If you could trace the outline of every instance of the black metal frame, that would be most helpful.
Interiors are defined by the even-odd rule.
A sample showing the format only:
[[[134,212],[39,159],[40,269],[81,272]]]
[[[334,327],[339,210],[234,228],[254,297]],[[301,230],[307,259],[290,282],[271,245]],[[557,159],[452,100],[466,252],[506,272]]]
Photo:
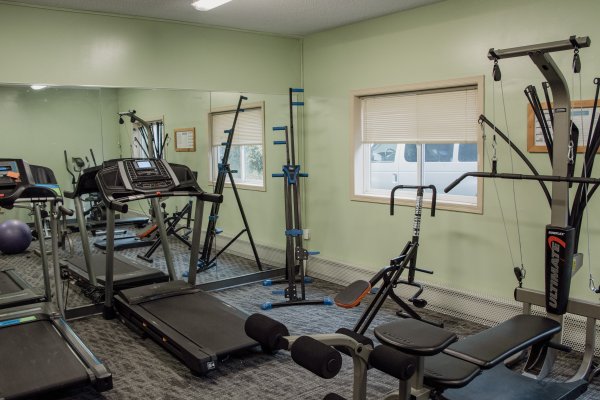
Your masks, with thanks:
[[[236,171],[231,169],[229,162],[229,157],[239,113],[244,111],[242,108],[242,101],[248,98],[244,96],[240,96],[236,109],[232,127],[224,132],[228,134],[227,141],[222,144],[225,148],[223,157],[221,161],[218,165],[218,173],[213,193],[221,196],[225,187],[227,176],[233,191],[240,214],[243,221],[244,228],[235,236],[215,255],[211,257],[212,249],[216,240],[216,235],[221,232],[217,230],[216,224],[219,217],[220,203],[212,203],[207,230],[202,251],[198,265],[198,272],[210,269],[216,265],[216,261],[220,255],[230,247],[242,234],[247,233],[248,237],[259,272],[264,270],[258,254],[256,247],[237,188],[233,175]]]
[[[267,302],[260,306],[264,309],[287,306],[302,305],[332,304],[331,299],[312,300],[306,299],[306,262],[311,255],[319,254],[319,252],[305,250],[303,243],[303,232],[301,213],[302,208],[301,204],[300,178],[308,177],[307,173],[301,172],[301,166],[296,163],[296,151],[293,120],[294,116],[294,107],[300,107],[304,105],[304,101],[294,101],[293,97],[294,93],[303,93],[305,89],[289,88],[289,104],[290,126],[273,127],[273,131],[285,131],[285,140],[273,141],[277,145],[286,145],[286,164],[282,168],[282,173],[274,173],[271,177],[283,178],[284,183],[286,254],[286,280],[272,282],[276,283],[286,283],[287,287],[283,290],[286,301],[274,303]]]

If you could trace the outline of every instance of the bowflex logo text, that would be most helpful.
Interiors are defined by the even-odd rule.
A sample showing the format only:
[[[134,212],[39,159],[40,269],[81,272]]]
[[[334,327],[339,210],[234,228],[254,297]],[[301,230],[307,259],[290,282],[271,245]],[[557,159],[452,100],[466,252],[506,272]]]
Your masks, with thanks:
[[[550,306],[556,308],[558,305],[558,297],[559,275],[560,255],[561,247],[566,249],[566,243],[560,238],[556,236],[548,236],[548,244],[550,248],[551,254],[551,276],[550,280],[549,301]],[[554,232],[550,232],[551,235]]]

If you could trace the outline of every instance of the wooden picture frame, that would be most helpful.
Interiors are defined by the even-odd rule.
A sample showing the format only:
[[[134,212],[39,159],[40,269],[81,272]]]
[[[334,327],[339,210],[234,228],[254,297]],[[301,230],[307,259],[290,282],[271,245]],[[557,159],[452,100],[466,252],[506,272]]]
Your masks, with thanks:
[[[174,129],[174,134],[175,152],[196,152],[196,135],[195,128],[193,127],[191,128],[182,128]]]
[[[591,113],[593,106],[594,100],[571,101],[571,111],[573,122],[580,128],[579,143],[577,147],[577,152],[582,154],[585,150],[585,145],[589,131],[589,124],[591,120]],[[532,107],[528,103],[527,108],[527,148],[530,153],[545,153],[547,150],[537,119],[535,117]],[[595,124],[598,120],[600,115],[600,109],[595,114]],[[547,103],[542,103],[543,111],[548,109]],[[579,126],[581,123],[581,113],[583,112],[583,129]],[[600,100],[598,104],[600,105]]]

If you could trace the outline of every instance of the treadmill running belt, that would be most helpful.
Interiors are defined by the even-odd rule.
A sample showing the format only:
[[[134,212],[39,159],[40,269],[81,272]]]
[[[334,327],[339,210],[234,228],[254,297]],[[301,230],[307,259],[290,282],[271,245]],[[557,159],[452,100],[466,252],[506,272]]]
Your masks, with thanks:
[[[13,280],[6,272],[2,271],[1,273],[0,271],[0,295],[5,294],[18,292],[19,291],[23,289],[13,281]]]
[[[199,346],[209,350],[218,356],[229,354],[238,350],[246,349],[257,344],[245,334],[244,327],[247,316],[240,311],[205,292],[200,291],[195,293],[165,298],[140,304],[144,309]]]
[[[49,320],[43,320],[34,322],[11,326],[0,329],[0,398],[24,398],[46,391],[64,389],[89,382],[89,377],[85,368]]]

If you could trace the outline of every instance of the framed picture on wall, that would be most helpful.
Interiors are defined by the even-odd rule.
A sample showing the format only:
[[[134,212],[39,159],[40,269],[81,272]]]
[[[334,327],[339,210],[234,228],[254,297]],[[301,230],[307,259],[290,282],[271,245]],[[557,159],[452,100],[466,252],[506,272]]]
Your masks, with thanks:
[[[196,152],[196,141],[195,128],[180,128],[174,130],[175,142],[175,152]]]
[[[571,118],[573,122],[579,129],[579,137],[577,147],[577,152],[582,154],[585,150],[585,145],[587,141],[592,116],[593,100],[583,100],[581,101],[573,101],[571,105]],[[527,141],[528,151],[532,153],[538,153],[547,152],[547,149],[539,122],[535,117],[531,105],[528,105],[527,117],[528,119],[528,139]],[[552,135],[552,130],[547,103],[542,103],[542,107]],[[600,108],[594,118],[594,126],[598,123]]]

